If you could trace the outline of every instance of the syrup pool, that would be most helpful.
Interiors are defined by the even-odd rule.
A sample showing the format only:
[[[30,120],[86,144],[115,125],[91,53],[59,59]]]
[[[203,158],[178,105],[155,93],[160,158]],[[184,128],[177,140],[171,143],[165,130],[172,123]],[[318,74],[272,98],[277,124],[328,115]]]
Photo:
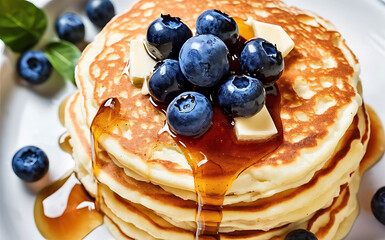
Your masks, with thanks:
[[[104,223],[102,214],[97,211],[94,199],[90,196],[76,177],[74,173],[69,176],[56,182],[40,191],[36,199],[34,209],[34,216],[36,225],[44,238],[49,239],[73,240],[82,239],[94,229]]]

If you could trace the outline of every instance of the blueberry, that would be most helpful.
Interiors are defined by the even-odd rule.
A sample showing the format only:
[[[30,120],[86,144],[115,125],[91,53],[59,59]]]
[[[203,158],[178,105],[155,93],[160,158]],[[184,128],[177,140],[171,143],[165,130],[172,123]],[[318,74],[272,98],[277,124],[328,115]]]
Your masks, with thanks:
[[[164,103],[168,103],[172,101],[176,96],[185,91],[192,89],[192,85],[186,80],[181,71],[179,66],[179,62],[175,60],[171,59],[167,59],[162,61],[160,66],[156,69],[150,78],[148,82],[149,91],[152,97],[159,102]]]
[[[86,13],[91,22],[95,25],[100,28],[103,28],[115,15],[115,11],[114,6],[110,0],[89,0],[86,6]]]
[[[257,79],[248,76],[242,75],[244,76],[230,76],[225,83],[221,85],[218,91],[218,98],[219,104],[225,112],[229,113],[234,117],[249,117],[260,111],[264,105],[265,99],[265,91],[262,83]]]
[[[192,37],[192,33],[188,26],[182,22],[180,18],[176,17],[171,17],[169,14],[165,15],[162,14],[161,17],[153,21],[149,26],[147,30],[146,39],[146,44],[147,48],[154,57],[160,60],[168,58],[177,59],[181,48],[184,43],[191,37]]]
[[[231,46],[235,44],[239,37],[239,29],[237,23],[228,15],[218,10],[207,10],[200,15],[197,20],[196,25],[196,29],[198,34],[212,34],[220,38],[227,46]]]
[[[172,130],[179,134],[187,136],[198,136],[202,134],[207,131],[211,124],[213,114],[213,110],[211,104],[207,98],[203,95],[199,93],[195,92],[184,92],[175,98],[169,105],[167,109],[167,119],[168,123]]]
[[[383,224],[385,225],[385,186],[384,186],[377,191],[373,197],[371,203],[371,208],[374,215],[377,219],[379,221]]]
[[[228,73],[230,67],[228,57],[229,52],[222,40],[215,36],[210,34],[205,34],[192,37],[183,45],[179,55],[179,61],[182,72],[188,81],[200,87],[211,87],[217,85]]]
[[[85,28],[83,22],[81,18],[75,14],[71,13],[66,13],[62,15],[56,20],[55,26],[56,32],[59,38],[73,43],[75,44],[80,42],[84,40],[85,32]]]
[[[284,66],[284,62],[281,53],[277,50],[276,46],[262,38],[258,38],[256,39],[252,39],[247,42],[244,48],[241,53],[239,60],[243,73],[252,77],[260,79],[266,87],[267,86],[272,85],[281,75],[283,71]]]
[[[285,238],[285,240],[318,240],[318,239],[312,232],[302,229],[298,229],[289,233]]]
[[[18,61],[17,65],[17,69],[18,73],[23,79],[32,84],[40,84],[46,81],[49,77],[52,71],[52,66],[43,51],[28,51],[21,56]]]
[[[49,166],[48,158],[44,152],[40,148],[33,146],[26,146],[17,151],[13,157],[12,162],[12,166],[13,170],[18,177],[27,182],[32,182],[36,181],[40,179],[47,173]]]

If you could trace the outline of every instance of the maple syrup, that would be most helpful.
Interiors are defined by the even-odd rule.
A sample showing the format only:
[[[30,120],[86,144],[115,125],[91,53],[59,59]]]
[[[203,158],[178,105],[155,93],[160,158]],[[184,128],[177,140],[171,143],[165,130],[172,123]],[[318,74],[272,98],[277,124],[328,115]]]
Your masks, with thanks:
[[[71,137],[68,132],[63,133],[59,138],[59,140],[58,142],[61,149],[66,152],[70,154],[72,154],[73,149],[69,141],[70,141]]]
[[[361,174],[380,159],[384,153],[385,147],[385,142],[384,129],[380,119],[373,109],[370,106],[366,105],[366,108],[369,115],[370,121],[370,136],[366,152],[360,164],[360,172]]]
[[[248,40],[254,38],[255,36],[254,32],[253,27],[247,24],[246,24],[244,19],[237,17],[233,17],[234,21],[237,23],[239,31],[239,35],[244,39]]]
[[[275,86],[272,91],[268,92],[266,99],[266,105],[279,133],[265,140],[255,141],[238,141],[234,131],[233,122],[227,117],[223,113],[218,107],[213,106],[213,124],[209,130],[199,138],[194,138],[177,135],[174,138],[184,153],[193,171],[198,205],[196,214],[197,230],[196,235],[197,239],[219,239],[218,229],[222,218],[222,206],[225,195],[232,183],[238,176],[243,171],[269,154],[279,147],[282,142],[282,126],[280,118],[280,96],[279,91]]]
[[[94,229],[103,223],[103,217],[96,209],[94,200],[89,195],[77,178],[73,172],[70,176],[58,181],[39,192],[36,199],[34,209],[34,214],[35,222],[42,236],[48,239],[74,240],[83,238]]]
[[[242,51],[247,40],[254,38],[254,31],[252,27],[244,23],[245,22],[243,19],[235,17],[236,18],[233,18],[237,24],[239,29],[239,37],[237,41],[233,47],[229,49],[229,54],[228,58],[230,65],[230,74],[235,75],[242,75],[242,70],[239,61],[239,57]]]
[[[219,228],[222,217],[222,206],[226,193],[234,181],[242,171],[261,160],[280,146],[282,142],[282,124],[280,118],[280,96],[278,87],[275,85],[267,89],[266,102],[266,106],[278,130],[278,134],[264,140],[256,141],[238,141],[234,132],[234,124],[232,120],[225,116],[221,110],[215,106],[213,108],[213,124],[207,132],[198,138],[194,138],[177,135],[174,138],[184,153],[193,171],[198,207],[196,213],[196,222],[197,226],[196,235],[196,239],[219,239]],[[254,37],[254,33],[252,27],[246,25],[242,19],[235,18],[240,31],[240,37],[238,42],[230,51],[230,70],[231,74],[242,74],[241,68],[238,59],[246,40]]]
[[[95,177],[99,175],[101,168],[98,164],[97,157],[98,159],[99,145],[98,143],[101,136],[106,133],[109,133],[122,122],[122,118],[120,114],[120,101],[116,98],[109,98],[101,105],[91,124],[91,139],[92,157],[93,169]]]

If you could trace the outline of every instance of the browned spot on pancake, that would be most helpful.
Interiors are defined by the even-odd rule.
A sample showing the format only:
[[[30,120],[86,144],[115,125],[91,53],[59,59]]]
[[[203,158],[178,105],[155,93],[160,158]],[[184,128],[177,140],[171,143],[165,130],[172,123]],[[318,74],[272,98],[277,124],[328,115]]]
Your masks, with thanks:
[[[370,121],[370,116],[368,117],[366,116],[365,119],[365,123],[366,129],[365,133],[362,138],[361,141],[362,143],[366,142],[367,138],[368,139],[370,132],[369,130],[371,129],[369,121]],[[365,115],[369,115],[368,114],[367,109],[366,110],[366,105],[363,101],[362,107]]]
[[[187,169],[183,169],[179,164],[172,162],[164,160],[158,159],[151,159],[153,160],[148,160],[147,163],[156,163],[161,165],[167,169],[168,171],[176,173],[179,173],[191,175],[191,170]]]
[[[216,8],[236,17],[246,19],[251,16],[257,20],[282,26],[295,43],[295,47],[285,59],[285,70],[278,83],[282,96],[281,103],[282,107],[281,114],[291,116],[290,118],[282,118],[282,123],[284,127],[284,141],[280,148],[273,154],[254,165],[256,167],[289,163],[297,159],[300,150],[306,148],[313,148],[317,146],[317,142],[328,134],[328,127],[336,122],[338,110],[350,103],[356,95],[355,89],[349,84],[349,80],[353,75],[354,71],[337,45],[346,43],[338,43],[340,33],[333,31],[327,31],[323,25],[315,27],[305,24],[298,20],[298,16],[306,14],[298,9],[288,7],[284,4],[276,0],[266,2],[261,0],[236,2],[211,0],[207,1],[189,0],[187,6],[175,0],[157,1],[143,0],[138,2],[127,12],[115,18],[102,32],[105,41],[104,47],[89,67],[91,79],[95,81],[93,97],[84,95],[85,98],[93,98],[98,106],[107,98],[117,97],[122,105],[122,113],[130,122],[133,139],[119,137],[119,143],[128,151],[142,157],[149,151],[149,147],[156,143],[173,144],[173,140],[166,134],[157,134],[163,126],[164,115],[152,107],[147,97],[135,93],[135,88],[126,75],[122,73],[128,61],[130,41],[140,34],[145,34],[147,26],[162,13],[169,13],[173,16],[179,16],[193,29],[196,19],[203,10]],[[308,99],[298,96],[293,87],[298,80],[305,81],[316,95]],[[319,101],[329,101],[333,100],[333,104],[321,114],[315,110]],[[306,113],[306,122],[293,116],[299,113]],[[150,129],[141,127],[143,123],[153,123],[154,127]],[[330,85],[322,85],[326,80]],[[80,63],[79,68],[85,67]],[[139,117],[135,116],[140,111]],[[330,61],[324,61],[330,57]],[[118,35],[119,39],[114,40]]]

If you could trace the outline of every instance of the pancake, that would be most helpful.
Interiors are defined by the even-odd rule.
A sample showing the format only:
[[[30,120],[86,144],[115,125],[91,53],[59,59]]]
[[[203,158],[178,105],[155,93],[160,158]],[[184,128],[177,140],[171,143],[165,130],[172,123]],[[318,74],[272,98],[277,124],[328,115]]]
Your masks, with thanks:
[[[101,140],[101,145],[123,165],[155,183],[193,192],[195,188],[190,166],[178,147],[174,147],[174,141],[168,133],[158,134],[164,127],[164,115],[150,104],[147,96],[140,95],[140,90],[132,85],[126,74],[122,74],[128,62],[130,41],[145,33],[146,28],[151,21],[159,17],[161,12],[166,12],[176,16],[186,16],[183,20],[193,29],[196,17],[210,5],[234,16],[246,19],[250,16],[257,20],[282,26],[295,43],[295,47],[285,59],[285,71],[277,83],[282,95],[281,104],[281,116],[284,134],[284,140],[280,148],[267,158],[242,173],[235,181],[227,194],[240,194],[248,192],[259,192],[264,197],[294,186],[298,186],[309,180],[316,170],[320,169],[333,152],[334,148],[351,123],[362,101],[357,89],[359,66],[354,56],[348,49],[337,31],[327,31],[327,27],[320,24],[325,22],[308,16],[319,25],[315,26],[304,24],[305,13],[293,8],[289,8],[279,2],[272,1],[266,7],[264,2],[253,1],[252,6],[248,3],[238,4],[216,1],[205,3],[191,0],[191,9],[166,4],[162,9],[155,8],[157,2],[140,1],[132,7],[129,12],[115,18],[84,51],[77,68],[77,84],[81,92],[86,122],[89,128],[103,100],[113,97],[118,97],[121,104],[121,114],[127,123],[127,129],[122,129],[123,136],[102,137],[109,140]],[[317,44],[317,48],[312,47],[312,43]],[[282,189],[276,190],[277,185]],[[311,161],[307,160],[310,154]]]
[[[226,232],[245,229],[259,229],[271,219],[270,223],[276,227],[282,226],[286,222],[294,221],[293,218],[299,221],[315,211],[330,205],[333,198],[340,195],[340,185],[350,182],[351,174],[358,166],[363,156],[356,153],[369,140],[361,138],[366,135],[368,131],[366,123],[367,119],[362,107],[357,117],[350,127],[340,144],[341,146],[324,168],[318,171],[310,182],[298,188],[264,199],[246,204],[225,205],[223,215],[221,230]],[[124,170],[117,165],[106,153],[102,153],[100,158],[103,162],[98,165],[103,166],[98,176],[98,180],[104,185],[109,186],[108,191],[114,192],[120,201],[128,202],[132,205],[140,205],[154,212],[169,223],[182,229],[192,231],[194,226],[196,203],[190,200],[184,200],[150,183],[134,179],[125,174]],[[79,106],[72,101],[80,98],[76,95],[69,102],[68,108]],[[130,218],[138,222],[138,217],[133,214],[123,214]],[[85,185],[90,185],[82,177],[81,171],[77,170],[78,175]],[[87,142],[87,134],[78,136]],[[91,163],[91,154],[84,161]],[[74,135],[73,140],[78,142],[78,137]],[[281,211],[279,215],[271,213]],[[276,219],[282,220],[288,219],[284,222],[280,222]],[[139,225],[148,226],[139,221]],[[117,213],[123,211],[114,209]],[[104,186],[102,192],[107,190]],[[363,128],[361,133],[358,128]],[[265,206],[270,202],[275,203]],[[84,133],[90,133],[86,129]],[[87,146],[90,150],[90,142]],[[338,176],[335,183],[333,180]],[[261,222],[256,220],[261,218]],[[230,229],[227,225],[232,225]],[[347,173],[342,174],[343,170]]]
[[[223,200],[223,209],[218,231],[221,239],[283,239],[288,232],[297,228],[305,228],[315,233],[319,239],[341,239],[347,234],[358,212],[356,196],[361,174],[360,165],[366,151],[370,134],[370,120],[361,96],[358,62],[340,35],[331,24],[314,14],[290,7],[279,1],[203,1],[190,0],[182,2],[178,0],[158,1],[140,0],[129,10],[113,19],[84,51],[76,70],[76,80],[79,90],[68,101],[65,111],[65,125],[71,137],[77,176],[91,195],[96,197],[101,211],[105,214],[106,224],[117,239],[195,239],[197,199],[193,170],[187,157],[191,150],[180,145],[165,129],[165,115],[151,104],[149,98],[130,82],[128,74],[130,42],[145,33],[148,25],[163,12],[180,17],[193,30],[197,18],[205,9],[218,9],[234,17],[245,19],[252,17],[256,20],[281,26],[294,41],[295,47],[285,58],[285,71],[277,83],[280,94],[280,118],[282,122],[282,143],[270,154],[261,159],[257,159],[231,183]],[[100,106],[109,98],[119,99],[117,103],[110,101],[112,113]],[[93,143],[90,138],[91,129],[95,122],[100,124],[93,133]]]
[[[102,201],[101,208],[108,218],[113,220],[114,224],[107,223],[114,231],[114,235],[119,239],[127,239],[124,235],[128,235],[136,239],[159,239],[155,237],[166,233],[166,239],[193,239],[194,235],[193,231],[188,232],[181,228],[169,223],[163,218],[158,215],[155,215],[154,211],[144,207],[146,203],[142,202],[143,205],[134,203],[127,200],[122,197],[103,184],[100,188]],[[356,173],[353,176],[353,180],[349,186],[345,184],[340,187],[339,192],[336,197],[332,200],[331,205],[312,214],[312,217],[295,223],[265,232],[261,231],[246,231],[241,234],[242,238],[237,237],[230,233],[221,235],[221,239],[269,239],[274,236],[277,239],[283,239],[284,235],[289,231],[296,228],[308,228],[318,234],[319,239],[340,239],[333,236],[336,234],[346,234],[349,230],[357,213],[358,209],[355,195],[358,188],[359,178],[360,174]],[[164,199],[168,193],[163,191],[163,196],[153,189],[148,189],[156,196],[150,201],[155,202],[160,198]],[[146,186],[142,184],[148,184],[147,188],[156,188],[156,186],[141,182],[137,182],[138,186],[137,193]],[[112,168],[116,168],[116,165],[106,159],[106,169]],[[114,177],[121,178],[126,178],[126,182],[130,180],[125,175],[119,173]],[[129,189],[125,189],[126,193],[129,197],[135,194]],[[182,207],[188,207],[188,203],[178,205]],[[102,182],[106,182],[105,177],[101,177]],[[194,208],[194,204],[190,204],[190,209]],[[329,219],[334,219],[330,225]],[[353,190],[346,193],[348,188]],[[170,202],[169,198],[164,202]],[[105,175],[101,172],[100,176]],[[107,177],[112,174],[106,174]],[[169,208],[163,205],[167,210]],[[176,205],[174,201],[171,202]],[[126,234],[121,235],[122,232]],[[326,236],[321,238],[324,234]]]

